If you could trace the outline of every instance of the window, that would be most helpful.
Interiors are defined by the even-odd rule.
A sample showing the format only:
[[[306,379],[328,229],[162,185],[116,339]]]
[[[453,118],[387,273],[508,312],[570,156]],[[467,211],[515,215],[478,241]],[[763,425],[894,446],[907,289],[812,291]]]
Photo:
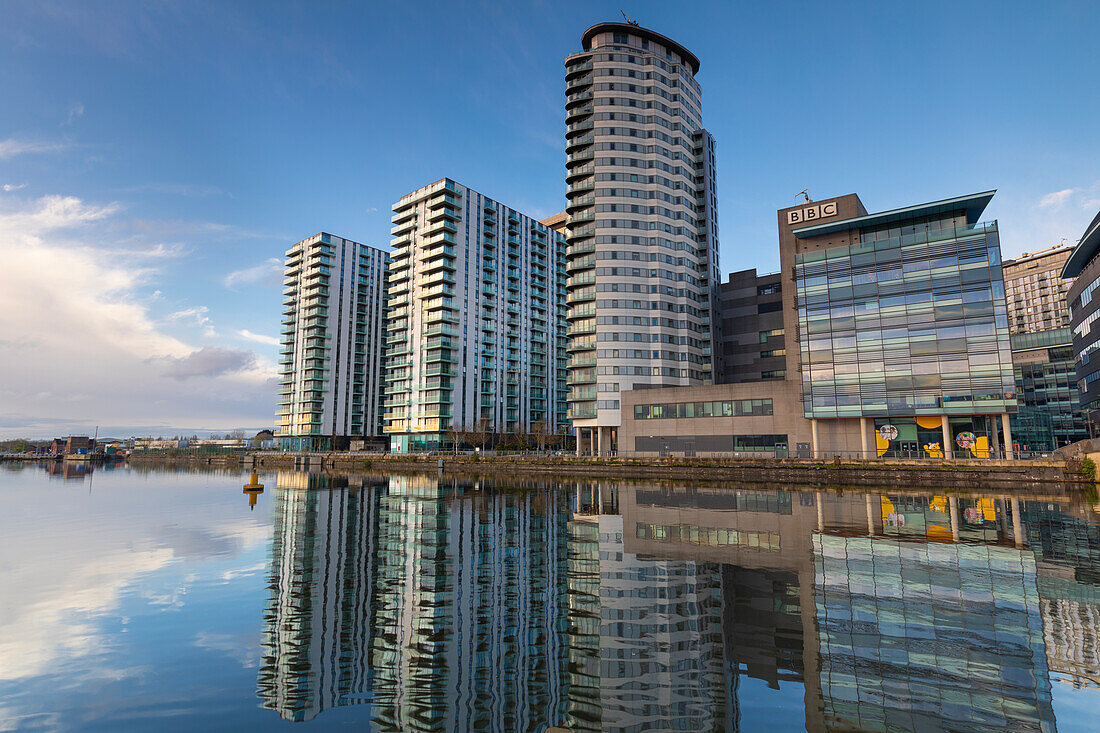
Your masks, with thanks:
[[[784,336],[784,329],[780,328],[781,329],[773,329],[760,332],[760,343],[766,343],[770,337],[780,336]]]
[[[773,403],[771,399],[745,399],[735,400],[680,403],[648,404],[634,406],[634,419],[672,419],[695,418],[765,416],[773,414]]]

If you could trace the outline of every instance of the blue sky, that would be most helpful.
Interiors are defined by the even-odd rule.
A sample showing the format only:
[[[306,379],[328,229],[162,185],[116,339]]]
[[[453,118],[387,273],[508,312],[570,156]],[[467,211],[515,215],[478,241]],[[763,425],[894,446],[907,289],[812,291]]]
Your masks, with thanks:
[[[76,432],[100,423],[117,432],[187,432],[270,426],[279,313],[278,259],[291,243],[321,230],[385,247],[392,202],[415,188],[447,175],[533,215],[547,215],[564,209],[563,58],[578,50],[582,31],[596,21],[620,19],[619,10],[690,47],[702,60],[704,123],[717,137],[722,269],[777,268],[775,212],[805,187],[818,198],[856,191],[872,211],[992,188],[1000,190],[987,215],[1000,221],[1005,256],[1076,239],[1100,206],[1096,30],[1100,9],[1096,3],[664,3],[650,2],[434,3],[28,2],[5,0],[0,11],[0,252],[10,268],[0,295],[0,436]]]

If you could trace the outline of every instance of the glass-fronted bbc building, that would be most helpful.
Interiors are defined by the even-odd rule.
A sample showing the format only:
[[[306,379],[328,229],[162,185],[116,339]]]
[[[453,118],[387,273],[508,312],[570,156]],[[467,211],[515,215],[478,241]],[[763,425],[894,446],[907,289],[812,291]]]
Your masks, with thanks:
[[[1017,405],[997,223],[977,221],[995,193],[991,191],[874,214],[860,213],[863,204],[856,201],[807,204],[780,212],[781,246],[794,278],[802,390],[803,414],[812,421],[859,418],[862,437],[870,426],[894,425],[898,432],[896,444],[887,448],[907,452],[935,452],[936,444],[947,444],[948,452],[960,450],[959,434],[974,433],[970,444],[983,453],[1011,443],[1008,415]],[[854,205],[857,215],[845,217],[840,212]]]

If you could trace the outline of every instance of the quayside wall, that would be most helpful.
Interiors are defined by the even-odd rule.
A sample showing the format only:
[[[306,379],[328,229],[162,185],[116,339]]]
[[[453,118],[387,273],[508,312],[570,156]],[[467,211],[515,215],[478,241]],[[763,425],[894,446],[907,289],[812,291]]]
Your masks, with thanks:
[[[725,481],[790,486],[876,487],[889,489],[1008,490],[1055,495],[1095,488],[1095,483],[1084,476],[1078,461],[828,460],[793,459],[587,458],[510,455],[499,456],[435,455],[430,456],[338,453],[260,453],[240,455],[174,455],[136,454],[129,459],[133,465],[203,466],[266,470],[279,469],[334,472],[441,472],[448,474],[492,476],[647,479],[682,481]]]

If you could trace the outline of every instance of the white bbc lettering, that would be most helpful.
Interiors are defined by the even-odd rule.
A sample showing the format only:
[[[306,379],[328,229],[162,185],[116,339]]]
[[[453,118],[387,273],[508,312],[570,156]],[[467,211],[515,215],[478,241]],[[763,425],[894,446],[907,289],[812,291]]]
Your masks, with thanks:
[[[788,211],[788,224],[792,225],[812,222],[822,218],[836,216],[838,212],[836,201],[827,203],[819,204],[797,210]]]

